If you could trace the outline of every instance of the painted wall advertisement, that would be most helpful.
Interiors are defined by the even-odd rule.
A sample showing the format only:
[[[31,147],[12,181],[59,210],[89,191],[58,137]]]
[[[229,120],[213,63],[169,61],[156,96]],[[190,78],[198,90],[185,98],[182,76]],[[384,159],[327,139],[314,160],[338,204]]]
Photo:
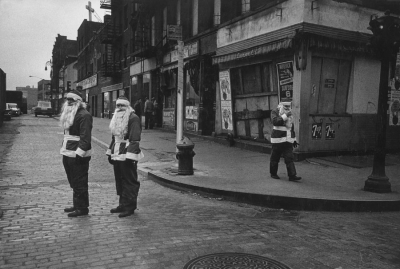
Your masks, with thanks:
[[[278,83],[279,90],[279,94],[280,102],[291,102],[293,98],[293,61],[288,61],[286,62],[279,63],[276,65],[277,69]]]
[[[389,125],[392,126],[400,126],[399,120],[400,102],[400,53],[398,53],[397,56],[395,73],[395,77],[391,80],[390,87],[390,91],[389,110]]]
[[[221,104],[222,126],[223,130],[228,131],[233,131],[232,105],[231,90],[230,79],[230,75],[229,70],[225,70],[227,71],[221,71],[219,74]]]

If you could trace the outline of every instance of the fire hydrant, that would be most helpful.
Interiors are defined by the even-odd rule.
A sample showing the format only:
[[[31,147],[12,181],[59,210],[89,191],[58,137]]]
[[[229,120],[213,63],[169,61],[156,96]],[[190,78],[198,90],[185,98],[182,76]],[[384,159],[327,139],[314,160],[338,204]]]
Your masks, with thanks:
[[[178,167],[178,174],[181,175],[193,175],[193,158],[195,154],[193,150],[194,146],[194,144],[189,138],[185,137],[181,140],[180,140],[178,144],[176,145],[178,149],[176,156],[179,162]]]

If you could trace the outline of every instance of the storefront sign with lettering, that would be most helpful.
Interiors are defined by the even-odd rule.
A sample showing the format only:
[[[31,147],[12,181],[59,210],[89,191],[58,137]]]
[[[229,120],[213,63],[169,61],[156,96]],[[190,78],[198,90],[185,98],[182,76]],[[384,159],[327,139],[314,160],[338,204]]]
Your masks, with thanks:
[[[278,82],[280,103],[281,102],[291,102],[293,98],[293,61],[287,61],[289,62],[284,62],[276,64],[277,68]]]
[[[80,86],[83,88],[81,89],[85,89],[93,87],[97,85],[97,75],[98,74],[94,75],[84,80],[77,83],[76,85],[77,87]]]

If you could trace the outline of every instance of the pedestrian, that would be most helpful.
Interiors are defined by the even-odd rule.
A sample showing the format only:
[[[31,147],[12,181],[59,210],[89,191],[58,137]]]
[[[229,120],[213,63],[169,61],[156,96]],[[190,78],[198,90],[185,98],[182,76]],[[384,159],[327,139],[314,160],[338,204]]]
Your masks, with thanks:
[[[82,96],[78,91],[72,90],[67,95],[66,101],[64,102],[60,119],[60,124],[64,131],[64,139],[60,153],[63,157],[63,163],[67,176],[68,181],[73,191],[73,205],[64,209],[64,211],[69,213],[67,217],[76,217],[84,215],[88,215],[89,211],[88,174],[89,166],[89,162],[91,158],[91,136],[93,120],[91,115],[86,109],[86,105],[82,100]]]
[[[153,114],[151,121],[151,125],[152,123],[151,128],[152,128],[156,125],[157,125],[158,104],[156,98],[152,97],[151,100],[151,101],[153,104],[153,113],[151,114]]]
[[[90,106],[89,102],[85,102],[86,106],[86,110],[90,113],[91,106]]]
[[[145,114],[145,129],[153,129],[152,124],[153,111],[154,107],[153,103],[150,101],[148,97],[146,97],[145,102],[144,110]]]
[[[120,96],[116,101],[116,109],[109,126],[112,134],[112,141],[106,153],[109,163],[113,165],[117,194],[119,197],[119,204],[117,207],[110,210],[111,213],[120,213],[118,217],[126,217],[133,214],[137,207],[137,199],[140,186],[137,173],[137,164],[140,159],[144,157],[139,145],[141,138],[141,127],[139,117],[134,113],[135,111],[130,105],[130,103],[126,97]]]
[[[281,178],[277,174],[278,166],[281,156],[283,156],[286,166],[288,175],[290,181],[296,181],[301,179],[301,177],[297,177],[294,162],[293,148],[297,148],[298,144],[295,137],[293,117],[291,109],[291,102],[281,102],[276,109],[272,110],[271,115],[273,126],[273,130],[271,136],[272,150],[270,160],[270,173],[272,178],[277,179]]]
[[[135,103],[133,108],[135,112],[135,114],[139,117],[140,121],[140,125],[142,121],[142,101],[140,97]]]

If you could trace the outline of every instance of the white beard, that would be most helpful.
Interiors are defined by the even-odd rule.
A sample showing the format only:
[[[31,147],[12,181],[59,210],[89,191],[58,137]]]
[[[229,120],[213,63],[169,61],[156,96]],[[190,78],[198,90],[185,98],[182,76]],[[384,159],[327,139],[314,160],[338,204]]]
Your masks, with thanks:
[[[114,113],[113,117],[110,123],[109,127],[112,133],[112,135],[120,137],[122,140],[128,131],[128,123],[131,112],[133,112],[133,110],[130,106],[125,110],[120,110],[117,108]]]
[[[66,130],[68,130],[73,123],[74,119],[78,109],[81,105],[81,103],[82,102],[78,101],[71,106],[69,106],[67,101],[65,101],[62,107],[62,113],[60,117],[60,126],[62,127]]]

